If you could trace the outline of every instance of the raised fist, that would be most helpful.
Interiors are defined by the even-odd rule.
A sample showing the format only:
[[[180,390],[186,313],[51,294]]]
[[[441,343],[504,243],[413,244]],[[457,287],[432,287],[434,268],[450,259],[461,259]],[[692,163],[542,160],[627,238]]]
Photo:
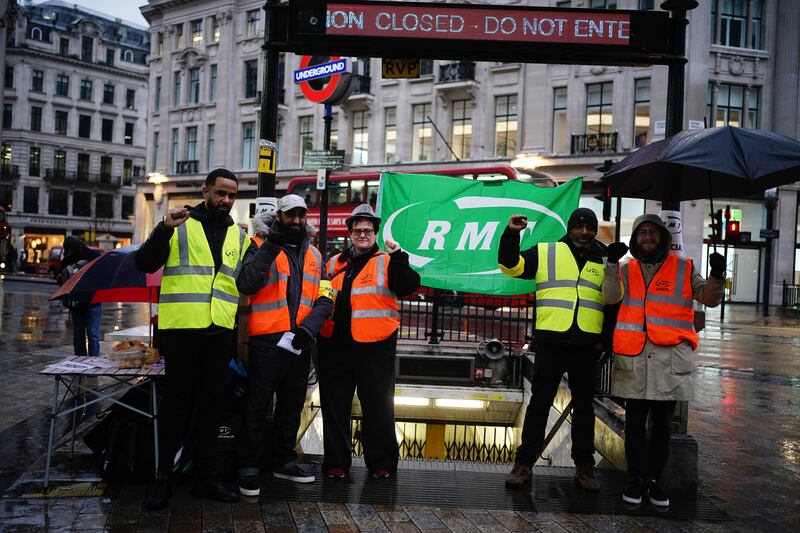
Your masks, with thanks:
[[[527,228],[527,216],[519,214],[514,214],[509,218],[508,227],[513,230],[519,232]]]
[[[614,264],[618,263],[621,258],[626,255],[629,249],[627,245],[622,242],[614,242],[608,246],[607,253],[607,258],[608,262]]]

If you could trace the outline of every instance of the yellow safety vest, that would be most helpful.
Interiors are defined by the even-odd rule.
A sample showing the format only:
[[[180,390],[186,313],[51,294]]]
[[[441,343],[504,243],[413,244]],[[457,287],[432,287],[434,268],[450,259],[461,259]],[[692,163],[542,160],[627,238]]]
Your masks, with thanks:
[[[164,267],[159,302],[159,329],[202,329],[214,324],[227,329],[233,329],[239,298],[236,280],[246,249],[246,233],[235,224],[228,227],[222,250],[222,263],[216,275],[214,260],[201,222],[190,217],[185,223],[177,227],[170,240],[170,253]]]
[[[575,319],[575,308],[577,303],[577,322],[579,329],[585,332],[598,334],[602,332],[604,300],[601,291],[601,285],[603,277],[603,265],[596,262],[587,261],[580,273],[574,257],[568,245],[562,242],[555,243],[541,243],[537,245],[538,259],[538,266],[535,277],[536,285],[536,329],[557,332],[564,332],[570,329]]]

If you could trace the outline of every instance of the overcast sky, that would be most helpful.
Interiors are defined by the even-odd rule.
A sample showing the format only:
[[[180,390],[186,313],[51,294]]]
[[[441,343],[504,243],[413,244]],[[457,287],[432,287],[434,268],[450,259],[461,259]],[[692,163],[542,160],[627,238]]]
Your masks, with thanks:
[[[64,0],[70,3],[74,3],[121,19],[124,21],[135,23],[145,27],[149,26],[147,22],[139,11],[139,7],[147,4],[147,0],[125,0],[121,1],[107,0]],[[36,3],[42,3],[37,1]]]

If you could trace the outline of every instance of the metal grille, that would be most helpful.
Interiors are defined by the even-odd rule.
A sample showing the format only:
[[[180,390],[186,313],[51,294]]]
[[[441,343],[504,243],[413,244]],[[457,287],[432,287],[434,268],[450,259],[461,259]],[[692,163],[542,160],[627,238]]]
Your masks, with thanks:
[[[787,284],[785,279],[783,283],[782,300],[782,306],[786,307],[789,306],[798,306],[800,303],[800,285],[794,284]]]
[[[445,431],[445,460],[497,463],[513,463],[514,451],[514,428],[504,427],[464,425],[447,425]]]

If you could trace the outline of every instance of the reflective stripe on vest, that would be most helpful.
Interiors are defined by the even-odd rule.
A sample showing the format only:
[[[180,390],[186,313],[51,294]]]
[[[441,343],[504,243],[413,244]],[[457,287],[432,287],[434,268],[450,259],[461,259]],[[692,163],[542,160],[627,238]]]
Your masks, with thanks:
[[[285,251],[281,250],[270,268],[265,286],[250,298],[251,312],[248,330],[249,335],[259,335],[289,331],[292,327],[287,291],[289,279],[291,272],[290,261]],[[321,253],[314,247],[309,245],[306,251],[302,267],[303,273],[302,286],[295,324],[300,324],[310,313],[317,296],[324,266],[322,262]],[[259,237],[254,237],[253,241],[260,247],[262,241]]]
[[[624,295],[619,312],[614,334],[614,351],[622,355],[636,356],[642,353],[648,337],[653,344],[672,346],[687,340],[695,350],[698,343],[698,335],[694,329],[691,279],[692,271],[692,261],[670,253],[646,287],[640,263],[633,258],[619,268],[619,275],[623,285]]]
[[[598,333],[602,331],[604,302],[601,291],[603,268],[599,263],[587,261],[580,273],[572,252],[565,242],[541,243],[537,246],[538,265],[535,277],[536,285],[536,329],[549,331],[562,332],[569,330],[576,319],[580,330],[590,333]]]
[[[376,342],[390,337],[399,327],[399,314],[396,296],[388,287],[388,266],[391,258],[383,252],[379,252],[368,260],[366,264],[353,281],[350,293],[351,315],[351,334],[353,339],[359,342]],[[340,253],[329,260],[327,270],[329,277],[345,267],[346,263],[339,263]],[[331,282],[336,294],[343,288],[345,274],[334,276]],[[321,336],[332,337],[334,326],[333,319],[328,319],[320,332]]]
[[[239,297],[235,279],[246,251],[245,243],[246,233],[236,225],[231,225],[227,229],[221,253],[222,264],[215,275],[214,260],[201,223],[190,217],[186,222],[176,228],[170,240],[170,252],[164,268],[159,303],[159,329],[203,329],[213,324],[233,330]]]

